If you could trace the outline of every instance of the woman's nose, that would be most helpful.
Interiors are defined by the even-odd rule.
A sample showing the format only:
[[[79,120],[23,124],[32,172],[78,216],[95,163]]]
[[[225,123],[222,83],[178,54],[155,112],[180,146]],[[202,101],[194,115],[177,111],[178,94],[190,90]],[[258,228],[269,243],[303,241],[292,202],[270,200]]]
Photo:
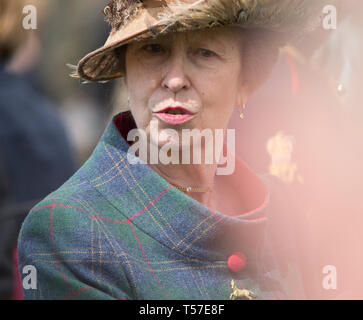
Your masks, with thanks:
[[[162,87],[171,91],[175,93],[183,89],[188,89],[190,86],[190,82],[188,77],[186,73],[185,64],[185,60],[182,55],[178,55],[173,57],[170,61],[166,67],[166,72],[162,83]]]

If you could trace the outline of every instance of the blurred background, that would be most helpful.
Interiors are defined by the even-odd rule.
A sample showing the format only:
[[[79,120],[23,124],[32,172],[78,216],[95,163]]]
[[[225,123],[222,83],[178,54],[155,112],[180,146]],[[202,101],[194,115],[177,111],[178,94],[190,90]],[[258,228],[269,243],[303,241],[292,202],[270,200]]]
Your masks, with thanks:
[[[328,30],[321,28],[281,50],[281,57],[270,78],[253,96],[247,104],[245,119],[241,122],[237,109],[230,122],[230,128],[236,128],[236,155],[258,173],[270,173],[280,178],[292,192],[296,204],[308,228],[300,229],[302,245],[310,248],[305,257],[308,271],[305,276],[310,298],[343,299],[363,299],[363,256],[362,249],[363,205],[361,199],[363,172],[361,165],[363,157],[363,111],[361,90],[363,62],[360,58],[363,47],[363,2],[359,0],[337,0],[337,30]],[[61,185],[86,161],[113,115],[127,108],[125,89],[121,80],[100,84],[82,84],[69,77],[70,69],[66,67],[67,63],[75,65],[87,53],[103,45],[110,28],[104,21],[101,12],[109,0],[0,0],[0,299],[23,299],[16,269],[16,242],[22,221],[35,204]],[[322,269],[327,265],[335,265],[338,276],[337,289],[324,290]],[[29,30],[23,29],[23,19],[30,13],[22,11],[27,4],[36,7],[37,29]]]

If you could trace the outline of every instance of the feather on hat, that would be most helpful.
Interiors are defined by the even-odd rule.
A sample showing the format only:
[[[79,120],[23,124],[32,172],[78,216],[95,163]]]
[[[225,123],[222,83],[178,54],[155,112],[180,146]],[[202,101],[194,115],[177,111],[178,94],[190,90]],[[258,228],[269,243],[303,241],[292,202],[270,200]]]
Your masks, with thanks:
[[[80,61],[72,76],[87,81],[104,81],[124,76],[122,61],[115,49],[133,41],[151,38],[173,32],[179,32],[225,26],[233,26],[245,28],[257,28],[276,32],[281,40],[281,44],[297,36],[313,29],[321,21],[322,9],[326,2],[314,0],[112,0],[104,9],[105,20],[111,25],[112,29],[104,46],[90,53]]]

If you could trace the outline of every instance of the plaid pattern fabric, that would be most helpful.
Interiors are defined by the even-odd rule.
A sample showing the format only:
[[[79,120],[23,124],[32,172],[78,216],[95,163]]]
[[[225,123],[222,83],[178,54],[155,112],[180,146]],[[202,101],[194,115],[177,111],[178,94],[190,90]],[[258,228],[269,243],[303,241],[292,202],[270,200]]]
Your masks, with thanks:
[[[262,205],[237,217],[231,217],[213,211],[175,188],[145,164],[131,165],[127,159],[128,144],[124,138],[126,133],[135,126],[130,112],[118,114],[108,127],[90,158],[77,173],[62,186],[33,208],[24,223],[19,237],[18,248],[20,273],[25,265],[34,265],[37,270],[37,290],[24,290],[25,299],[208,299],[228,299],[232,291],[230,283],[233,278],[239,288],[251,290],[261,299],[303,298],[299,273],[292,255],[294,248],[290,246],[293,242],[272,234],[269,221],[282,221],[269,217],[274,213],[287,211],[280,206],[281,199],[275,202],[275,188],[267,187],[266,198]],[[248,259],[245,268],[237,274],[230,271],[227,264],[228,255],[237,251],[243,252]],[[251,183],[264,180],[265,185],[271,185],[267,176],[258,176],[250,172]]]

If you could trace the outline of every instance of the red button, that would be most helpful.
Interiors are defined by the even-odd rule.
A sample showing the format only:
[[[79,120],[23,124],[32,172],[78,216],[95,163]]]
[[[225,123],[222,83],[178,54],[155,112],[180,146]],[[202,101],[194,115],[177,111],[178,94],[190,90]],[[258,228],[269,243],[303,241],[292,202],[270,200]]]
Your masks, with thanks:
[[[245,267],[246,263],[246,257],[243,253],[239,252],[235,252],[228,258],[228,262],[227,262],[229,269],[233,272],[238,272],[242,270]]]

